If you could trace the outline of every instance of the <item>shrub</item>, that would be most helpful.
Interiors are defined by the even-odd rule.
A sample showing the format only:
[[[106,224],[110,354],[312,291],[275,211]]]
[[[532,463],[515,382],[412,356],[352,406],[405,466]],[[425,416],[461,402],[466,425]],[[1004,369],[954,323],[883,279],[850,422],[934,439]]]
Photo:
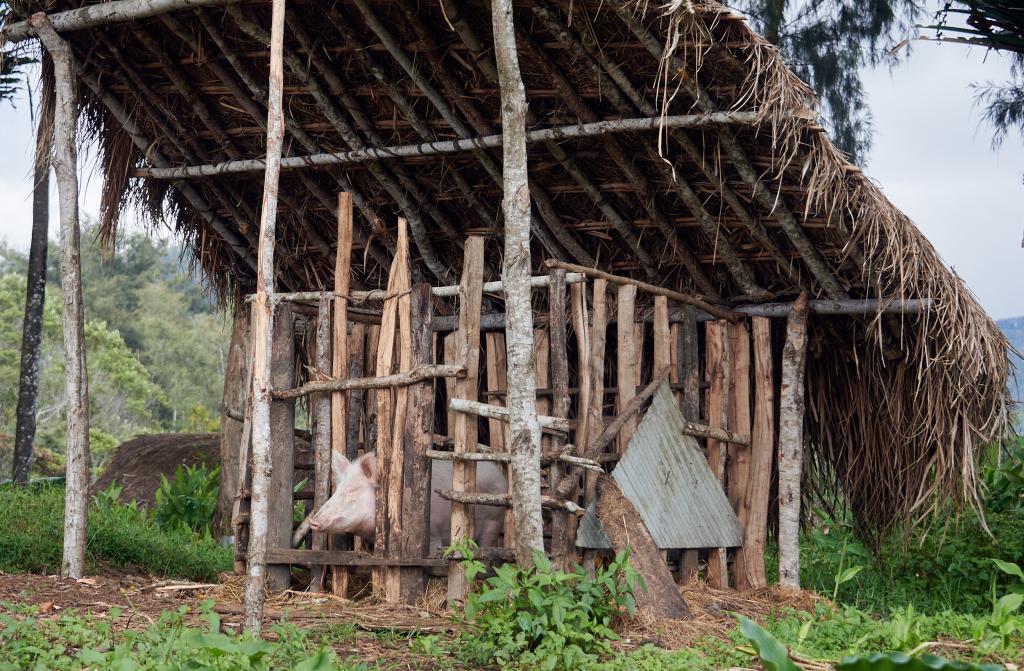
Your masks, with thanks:
[[[211,539],[199,537],[188,529],[163,530],[150,516],[133,504],[126,506],[117,503],[117,488],[96,494],[90,506],[87,533],[87,559],[90,570],[140,571],[193,580],[212,580],[219,572],[230,570],[232,563],[231,552]],[[0,570],[51,573],[58,571],[61,562],[63,535],[63,487],[58,485],[41,486],[29,488],[5,485],[0,490]]]
[[[179,466],[176,470],[174,479],[170,481],[161,474],[161,483],[155,494],[154,518],[161,527],[166,530],[184,527],[201,534],[209,535],[218,497],[220,466],[208,471],[205,465],[193,466]]]
[[[635,610],[633,591],[637,585],[643,586],[642,579],[628,563],[628,552],[621,553],[609,565],[599,568],[593,578],[589,578],[579,566],[572,574],[555,570],[543,553],[535,552],[533,568],[522,568],[515,564],[506,564],[495,569],[495,574],[482,581],[468,597],[460,618],[468,628],[457,642],[457,657],[471,664],[496,664],[502,668],[534,668],[548,671],[577,669],[596,662],[600,656],[611,652],[610,641],[618,638],[612,627],[623,611],[633,614]],[[485,569],[473,557],[474,546],[470,542],[458,548],[466,559],[462,562],[470,582]]]

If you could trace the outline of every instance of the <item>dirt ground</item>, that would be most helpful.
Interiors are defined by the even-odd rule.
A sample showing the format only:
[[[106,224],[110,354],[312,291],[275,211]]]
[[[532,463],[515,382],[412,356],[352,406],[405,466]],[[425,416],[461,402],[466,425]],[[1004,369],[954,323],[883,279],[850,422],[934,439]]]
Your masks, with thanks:
[[[217,611],[223,615],[222,630],[236,632],[241,629],[241,601],[244,588],[243,578],[225,573],[219,584],[201,584],[165,580],[149,576],[98,576],[77,580],[62,580],[55,576],[0,573],[0,611],[6,602],[38,606],[39,616],[55,618],[68,609],[104,617],[114,608],[122,609],[114,627],[141,630],[155,622],[163,611],[189,606],[190,613],[185,619],[195,626],[206,627],[196,616],[200,602],[215,598]],[[368,598],[344,599],[332,595],[291,591],[268,596],[264,621],[268,625],[285,619],[307,629],[328,624],[349,626],[356,633],[335,645],[338,656],[384,661],[399,668],[430,668],[430,661],[412,651],[408,638],[414,633],[452,633],[455,628],[442,607],[445,598],[442,583],[432,583],[424,600],[415,606],[385,605]],[[652,621],[639,618],[631,622],[618,646],[627,649],[649,644],[675,650],[709,634],[725,637],[735,623],[727,611],[739,611],[762,621],[771,611],[789,606],[811,610],[818,597],[810,593],[771,589],[752,594],[740,594],[731,590],[714,590],[697,581],[683,588],[694,617],[684,621]]]

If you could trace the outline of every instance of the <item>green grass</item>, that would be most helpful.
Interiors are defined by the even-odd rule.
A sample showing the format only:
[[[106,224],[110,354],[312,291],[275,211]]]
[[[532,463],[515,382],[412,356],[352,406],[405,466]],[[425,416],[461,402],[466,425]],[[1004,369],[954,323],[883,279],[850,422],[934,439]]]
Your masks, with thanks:
[[[90,572],[152,573],[170,577],[197,580],[212,580],[218,573],[232,569],[231,551],[210,538],[198,535],[186,529],[162,530],[145,511],[133,507],[114,504],[101,498],[90,505],[87,535],[87,560]],[[63,534],[63,488],[54,486],[21,487],[0,485],[0,570],[10,572],[56,573],[60,568]]]

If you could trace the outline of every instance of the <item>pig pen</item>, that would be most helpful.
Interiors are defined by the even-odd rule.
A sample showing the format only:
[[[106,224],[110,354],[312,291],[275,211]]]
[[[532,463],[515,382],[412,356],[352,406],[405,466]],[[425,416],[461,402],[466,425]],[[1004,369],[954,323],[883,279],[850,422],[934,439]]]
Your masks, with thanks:
[[[452,541],[474,535],[474,506],[511,507],[510,495],[479,492],[476,465],[491,461],[507,469],[506,354],[501,281],[484,283],[484,238],[468,238],[460,285],[435,287],[409,282],[406,249],[401,242],[386,290],[354,291],[347,286],[348,268],[339,268],[334,292],[278,293],[272,354],[270,436],[273,464],[266,557],[270,589],[291,588],[293,566],[310,566],[311,590],[347,595],[352,574],[371,574],[375,593],[388,601],[413,603],[422,596],[429,576],[447,576],[449,601],[462,600],[468,587],[458,561],[428,552],[432,494],[451,502],[450,523]],[[628,445],[638,423],[638,398],[662,372],[687,422],[685,432],[704,441],[708,461],[745,528],[743,548],[662,548],[663,558],[681,584],[703,567],[713,586],[762,587],[766,582],[763,562],[777,414],[770,317],[754,315],[750,322],[721,319],[695,306],[693,298],[627,278],[550,261],[548,274],[533,277],[535,379],[543,449],[545,549],[558,566],[592,565],[599,551],[577,547],[577,528],[582,511],[595,500],[597,474],[613,467]],[[330,496],[331,451],[353,460],[372,449],[378,455],[376,533],[371,550],[351,535],[296,532],[295,502],[305,501],[304,515],[319,509]],[[236,570],[245,571],[249,531],[251,416],[243,422],[241,470],[233,520],[236,536]],[[514,561],[511,520],[506,522],[498,547],[482,547],[477,555],[489,563]],[[315,459],[295,461],[295,427],[308,417]],[[437,489],[431,482],[431,460],[452,464],[451,488]],[[573,473],[587,474],[566,491],[563,485]],[[308,479],[309,485],[294,492],[293,482]],[[658,494],[654,472],[649,486]],[[238,381],[250,390],[251,378]]]

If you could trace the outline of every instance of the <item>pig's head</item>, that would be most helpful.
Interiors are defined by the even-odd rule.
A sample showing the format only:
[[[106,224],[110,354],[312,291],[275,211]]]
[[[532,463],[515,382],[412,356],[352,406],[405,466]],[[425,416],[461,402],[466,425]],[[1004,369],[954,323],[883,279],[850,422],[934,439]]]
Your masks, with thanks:
[[[350,533],[372,540],[375,535],[375,513],[378,476],[376,456],[374,452],[367,453],[351,462],[342,455],[332,451],[332,473],[335,485],[333,495],[310,519],[310,527],[314,532],[326,531],[334,533]]]

